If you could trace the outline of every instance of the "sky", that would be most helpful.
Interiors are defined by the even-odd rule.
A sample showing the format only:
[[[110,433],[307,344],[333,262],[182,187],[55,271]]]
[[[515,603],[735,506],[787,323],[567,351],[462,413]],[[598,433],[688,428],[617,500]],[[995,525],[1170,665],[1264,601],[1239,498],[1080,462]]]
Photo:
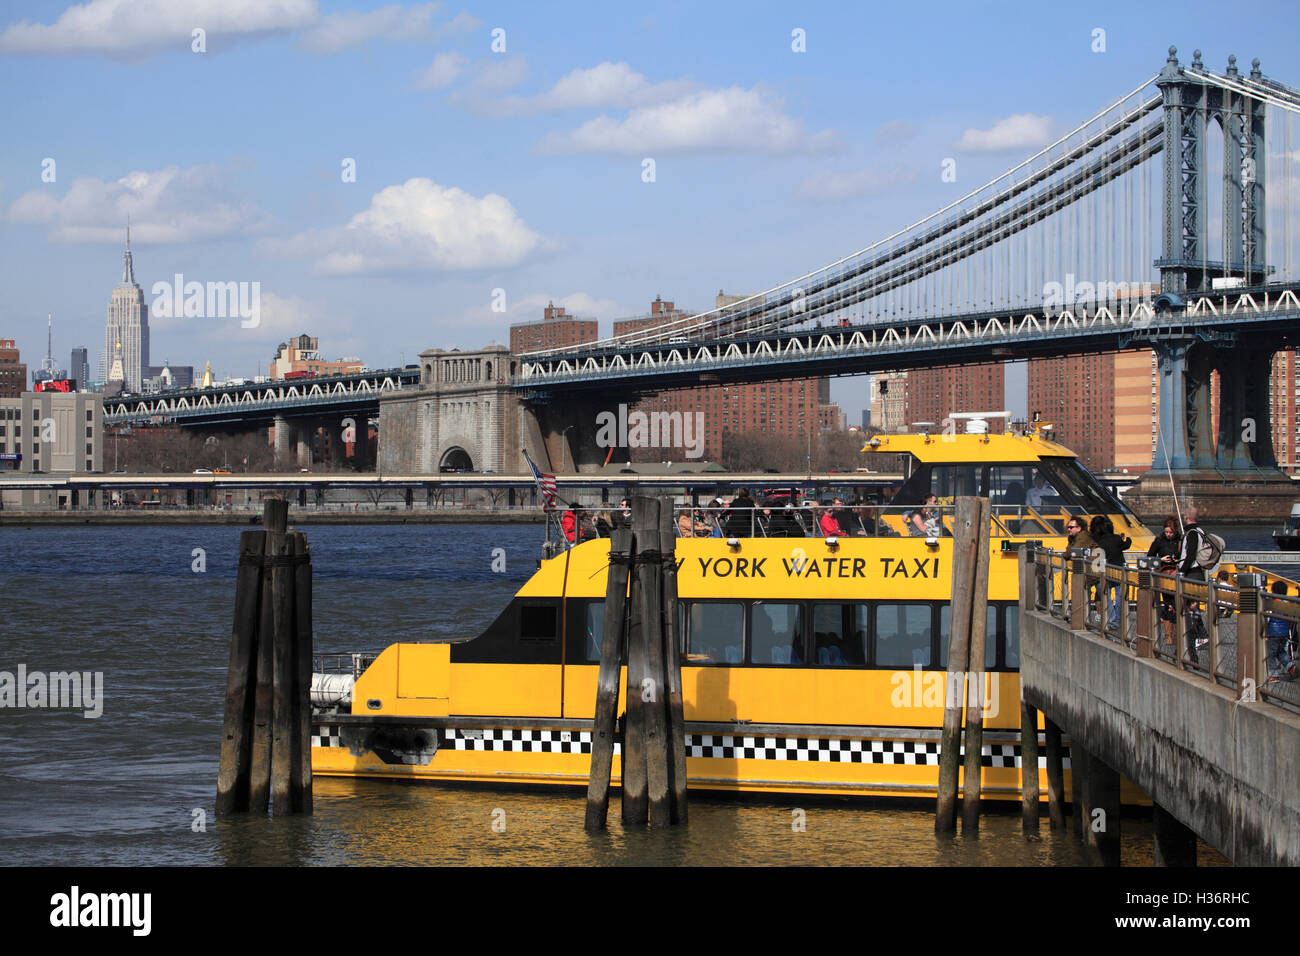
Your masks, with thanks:
[[[1292,85],[1300,84],[1300,5],[1268,2],[1227,16],[1222,4],[789,3],[403,3],[321,0],[96,0],[80,3],[8,1],[0,11],[0,79],[5,147],[0,153],[0,338],[15,338],[30,370],[46,355],[46,314],[53,313],[55,360],[62,367],[74,345],[102,350],[108,298],[119,277],[128,215],[136,275],[151,306],[176,282],[236,282],[258,292],[257,322],[216,315],[152,317],[150,362],[212,367],[218,377],[264,374],[280,342],[303,331],[319,337],[325,357],[358,356],[372,368],[415,362],[420,350],[507,343],[509,324],[539,319],[548,301],[602,322],[646,312],[657,295],[693,311],[713,307],[714,295],[764,290],[856,251],[995,177],[1161,69],[1171,43],[1185,64],[1199,47],[1209,68],[1222,72],[1229,52]],[[831,394],[855,424],[867,400],[864,377],[835,380]]]

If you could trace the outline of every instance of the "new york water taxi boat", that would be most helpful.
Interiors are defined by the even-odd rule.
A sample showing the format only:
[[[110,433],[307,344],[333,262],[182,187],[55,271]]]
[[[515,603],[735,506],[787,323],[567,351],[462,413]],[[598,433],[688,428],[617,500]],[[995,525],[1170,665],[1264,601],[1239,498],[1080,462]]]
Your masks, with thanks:
[[[696,790],[924,798],[935,795],[946,676],[954,495],[988,495],[992,502],[987,635],[983,792],[989,799],[1019,799],[1018,544],[1030,538],[1062,550],[1067,516],[1104,514],[1144,552],[1152,534],[1045,430],[991,434],[978,418],[971,434],[901,434],[871,440],[864,453],[903,456],[906,478],[887,507],[858,510],[843,537],[776,537],[779,530],[800,528],[799,520],[778,522],[758,509],[742,537],[682,537],[676,543],[689,785]],[[315,677],[312,766],[315,774],[489,784],[585,785],[589,766],[609,541],[597,538],[570,546],[562,537],[545,550],[538,570],[483,634],[442,642],[393,644],[372,660],[355,656],[351,674]],[[913,514],[930,493],[939,496],[927,530]]]

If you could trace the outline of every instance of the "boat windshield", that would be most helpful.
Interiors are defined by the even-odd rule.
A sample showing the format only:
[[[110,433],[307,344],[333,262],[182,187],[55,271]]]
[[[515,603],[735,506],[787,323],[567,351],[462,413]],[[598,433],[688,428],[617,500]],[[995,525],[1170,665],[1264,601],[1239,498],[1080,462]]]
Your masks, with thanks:
[[[958,496],[988,496],[996,515],[1015,512],[1018,516],[1029,510],[1039,515],[1056,517],[1047,523],[1058,532],[1064,525],[1061,518],[1074,514],[1121,514],[1133,527],[1142,528],[1141,524],[1128,508],[1072,457],[1051,457],[1032,463],[966,463],[917,465],[891,503],[896,506],[923,504],[929,495],[936,496],[940,505],[949,504]]]

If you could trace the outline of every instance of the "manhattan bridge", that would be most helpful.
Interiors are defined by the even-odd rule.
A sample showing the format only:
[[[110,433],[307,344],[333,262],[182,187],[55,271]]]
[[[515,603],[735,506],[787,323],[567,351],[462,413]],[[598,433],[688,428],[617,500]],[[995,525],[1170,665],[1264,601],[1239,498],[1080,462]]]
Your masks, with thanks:
[[[1277,469],[1269,434],[1269,373],[1274,352],[1300,344],[1300,278],[1295,245],[1300,184],[1300,153],[1293,133],[1300,92],[1265,75],[1257,59],[1244,74],[1231,56],[1222,74],[1205,68],[1199,50],[1185,67],[1171,46],[1164,68],[1043,149],[957,201],[835,262],[724,307],[582,346],[525,354],[513,384],[532,407],[581,403],[582,396],[718,382],[871,372],[1149,347],[1157,356],[1160,373],[1160,441],[1153,470],[1239,472]],[[1220,374],[1219,434],[1211,434],[1211,373]],[[1263,423],[1254,442],[1241,422]]]

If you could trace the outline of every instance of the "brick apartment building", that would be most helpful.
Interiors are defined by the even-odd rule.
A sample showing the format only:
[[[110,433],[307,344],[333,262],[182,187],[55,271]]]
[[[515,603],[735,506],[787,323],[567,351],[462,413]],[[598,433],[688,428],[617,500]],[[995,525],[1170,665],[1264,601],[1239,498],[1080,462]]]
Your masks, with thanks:
[[[843,427],[844,419],[837,405],[830,402],[828,379],[811,378],[748,384],[715,385],[667,391],[647,396],[629,406],[628,411],[703,413],[704,435],[703,459],[715,461],[721,457],[726,434],[756,431],[803,438],[812,430]],[[565,314],[563,309],[549,304],[541,321],[511,326],[511,352],[516,354],[531,349],[578,345],[598,339],[597,321],[576,319]],[[657,329],[689,317],[692,313],[677,309],[674,302],[656,297],[647,314],[616,320],[613,324],[614,336]],[[682,460],[681,449],[642,448],[631,450],[633,461]],[[719,292],[717,307],[725,307],[737,299]]]
[[[27,366],[20,361],[20,351],[16,346],[16,339],[0,339],[0,398],[17,398],[27,389]]]
[[[529,322],[512,325],[510,331],[510,352],[516,355],[528,352],[582,345],[598,339],[598,320],[571,316],[564,307],[548,303],[543,312],[543,318],[539,321]]]

